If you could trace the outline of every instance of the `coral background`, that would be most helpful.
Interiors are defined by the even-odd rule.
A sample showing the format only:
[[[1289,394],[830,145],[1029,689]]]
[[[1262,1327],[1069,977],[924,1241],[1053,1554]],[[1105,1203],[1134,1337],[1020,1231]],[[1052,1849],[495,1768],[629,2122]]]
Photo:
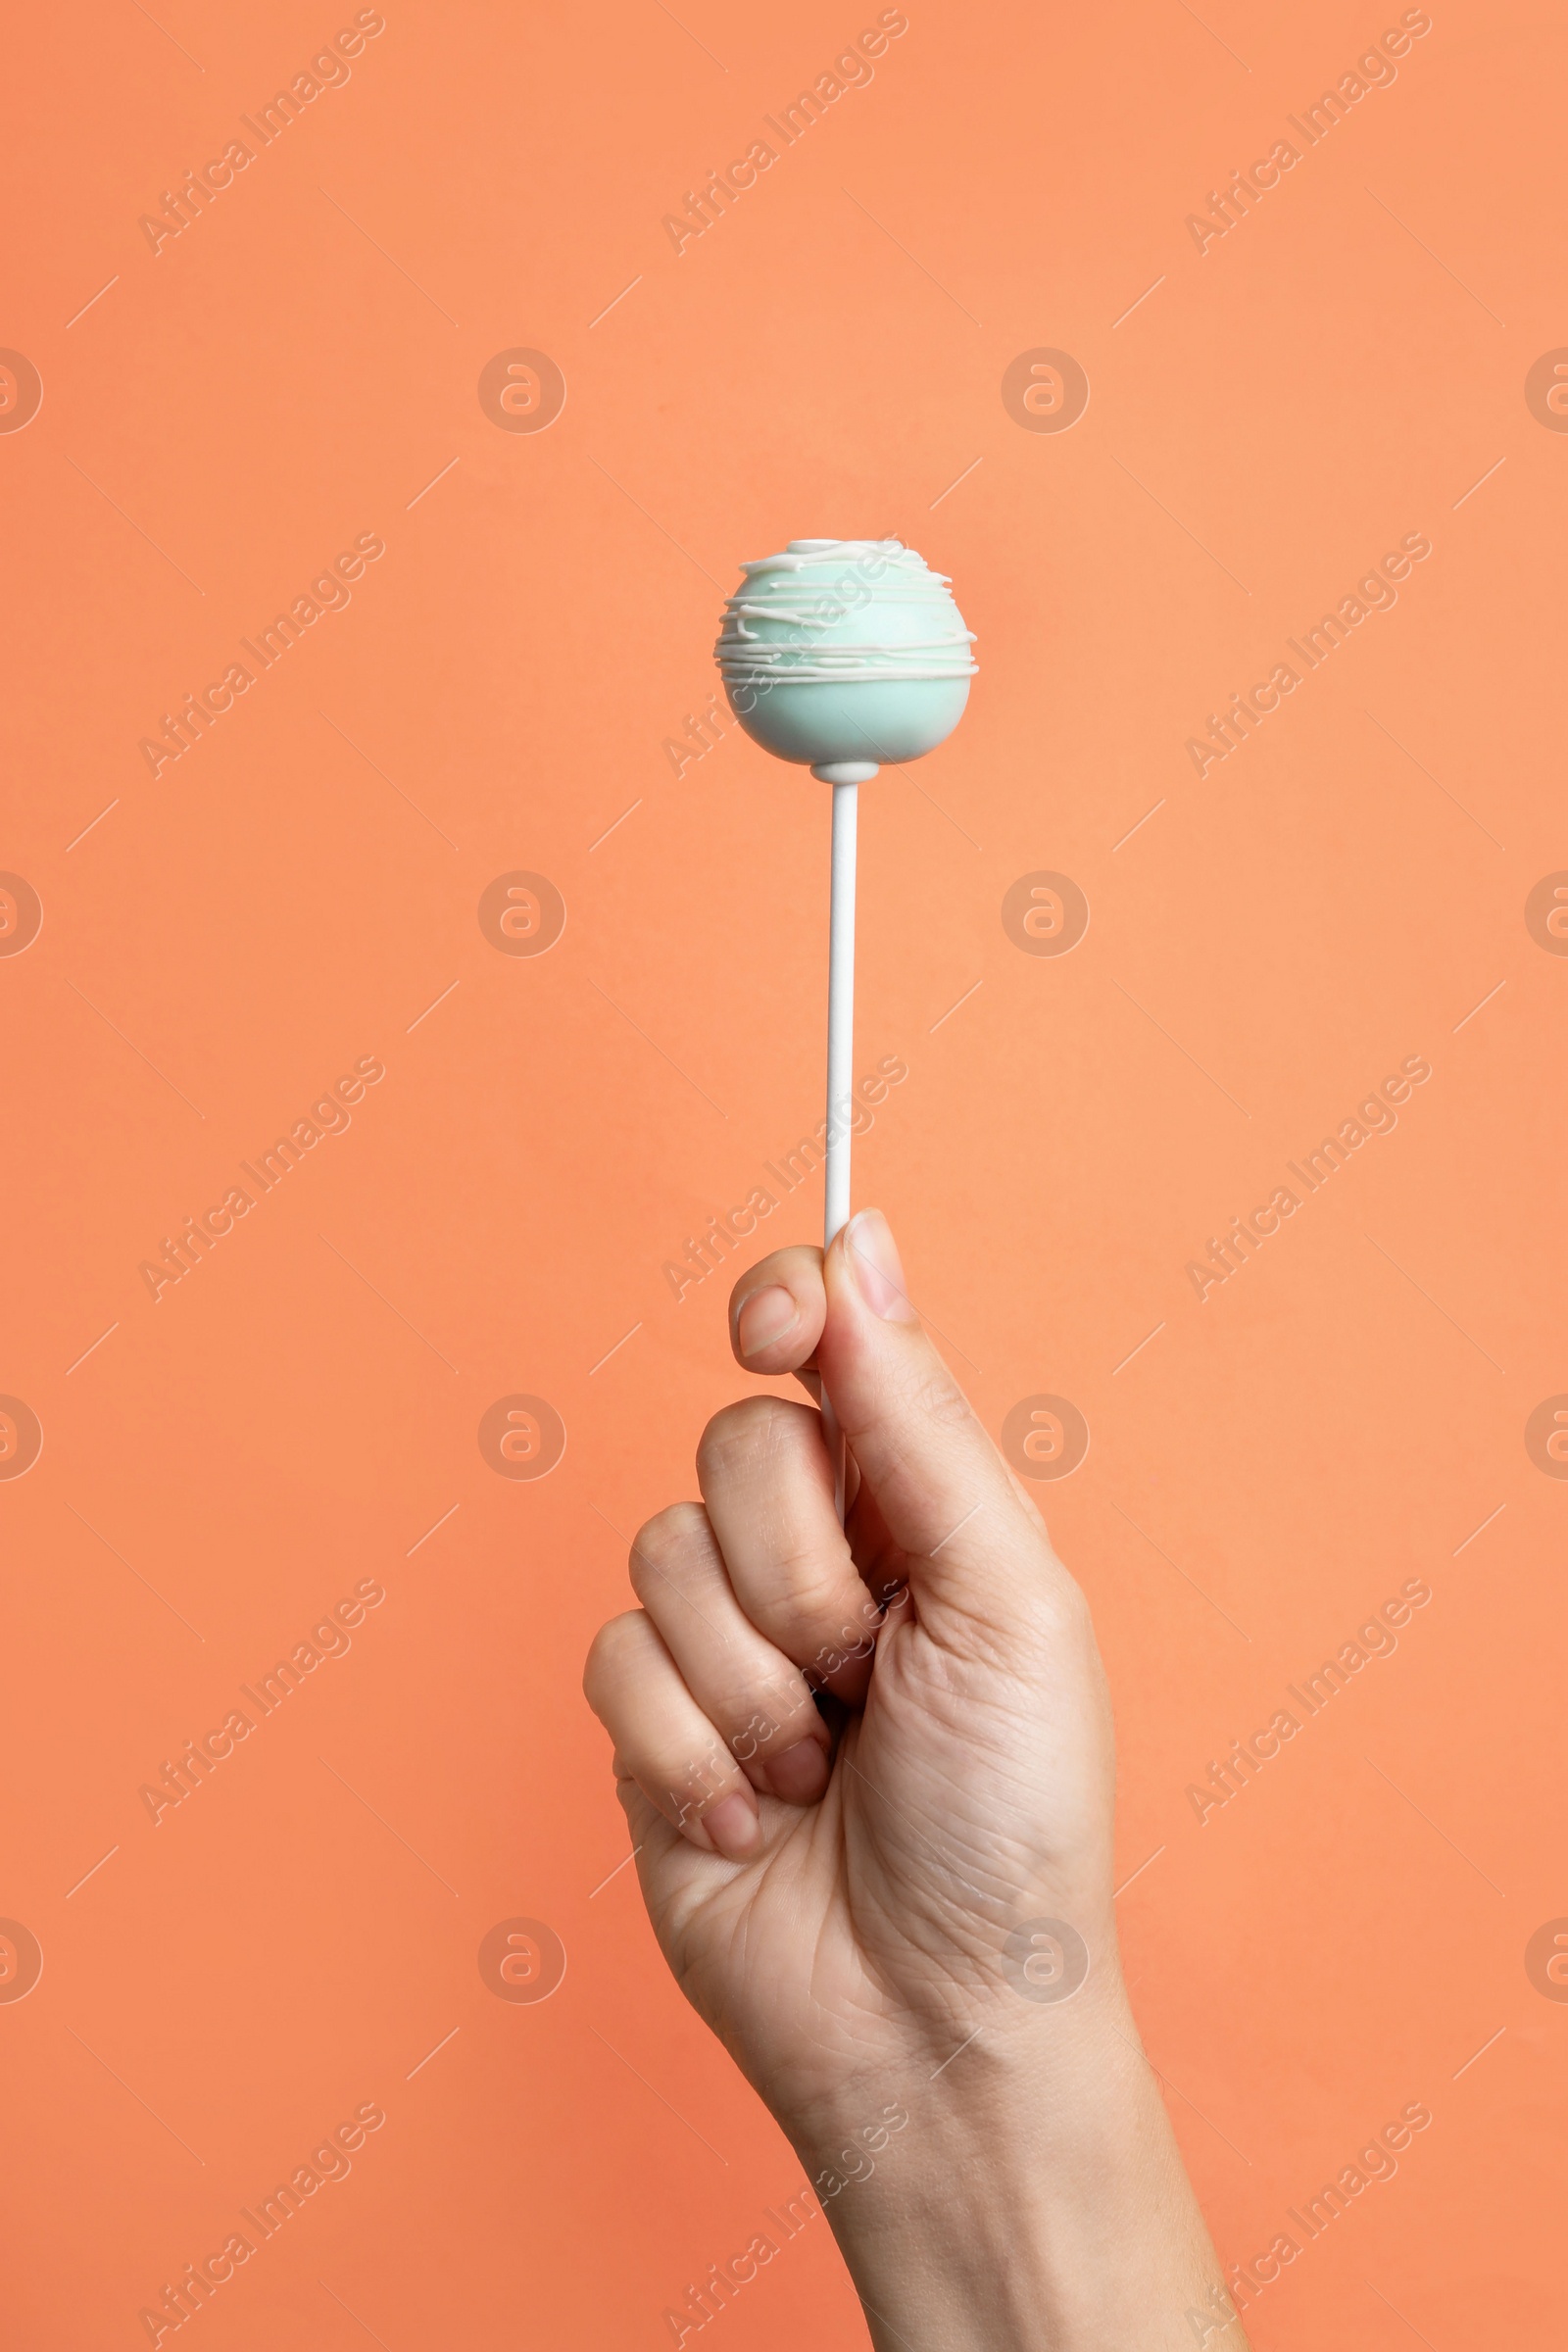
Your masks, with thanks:
[[[1259,2352],[1393,2352],[1560,2336],[1566,2008],[1529,1942],[1567,1910],[1561,1478],[1525,1422],[1568,1384],[1561,1194],[1567,963],[1525,901],[1568,857],[1558,748],[1568,443],[1526,374],[1568,338],[1561,275],[1561,14],[1517,0],[1440,0],[1397,71],[1201,254],[1185,220],[1361,56],[1398,8],[1114,0],[1089,11],[910,0],[907,28],[724,216],[677,253],[662,220],[823,72],[878,10],[405,5],[206,212],[154,252],[140,224],[355,13],[98,0],[18,23],[2,181],[12,227],[0,340],[39,371],[42,408],[0,443],[7,697],[0,865],[38,894],[43,927],[0,967],[8,1086],[0,1390],[37,1416],[42,1453],[1,1486],[3,1916],[38,1941],[0,1946],[8,2336],[72,2352],[149,2340],[139,2314],[362,2105],[387,2120],[204,2310],[207,2352],[668,2343],[664,2310],[800,2186],[797,2159],[668,1981],[644,1922],[580,1662],[641,1519],[692,1486],[700,1425],[735,1389],[721,1270],[676,1297],[663,1267],[821,1115],[827,795],[729,731],[678,774],[665,747],[715,689],[709,650],[738,564],[798,535],[898,532],[953,577],[982,663],[964,726],[937,756],[864,792],[858,1062],[906,1061],[856,1162],[990,1428],[1041,1392],[1083,1412],[1088,1458],[1040,1496],[1095,1609],[1119,1712],[1122,1929],[1136,2005],[1224,2259],[1247,2261],[1408,2101],[1434,2123],[1254,2303]],[[1433,1076],[1240,1273],[1199,1298],[1185,1267],[1410,1055]],[[1186,741],[1410,532],[1433,552],[1239,750],[1198,774]],[[1187,1789],[1412,1577],[1433,1600],[1238,1797],[1200,1822]],[[732,2347],[859,2346],[863,2323],[816,2218],[722,2317]],[[190,1274],[152,1297],[138,1269],[363,1058],[386,1074]],[[364,534],[386,551],[196,745],[153,773],[139,745]],[[140,1791],[363,1583],[386,1596],[186,1801],[152,1817]],[[1071,876],[1092,913],[1071,954],[1021,954],[1001,906],[1036,870]],[[1091,395],[1070,430],[1024,430],[1002,378],[1041,347],[1073,355]],[[500,1477],[480,1418],[518,1394],[560,1414],[566,1450],[547,1477]],[[549,878],[566,920],[547,954],[501,953],[480,894],[516,870]],[[545,1923],[568,1961],[550,1999],[504,2000],[483,1938],[515,1918]],[[518,348],[549,355],[567,394],[548,431],[508,430],[481,372]],[[760,1240],[814,1236],[818,1184],[792,1194]]]

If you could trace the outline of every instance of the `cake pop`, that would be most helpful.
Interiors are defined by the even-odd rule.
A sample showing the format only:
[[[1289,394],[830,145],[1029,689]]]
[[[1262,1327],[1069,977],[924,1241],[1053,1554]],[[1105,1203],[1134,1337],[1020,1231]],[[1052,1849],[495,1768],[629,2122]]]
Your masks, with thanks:
[[[973,639],[952,598],[949,581],[899,540],[799,539],[778,555],[743,564],[744,583],[727,604],[715,656],[731,707],[746,733],[777,758],[805,766],[833,788],[832,821],[824,1242],[829,1245],[850,1215],[854,964],[858,790],[886,764],[900,764],[934,751],[955,729],[968,700]],[[841,1517],[844,1499],[843,1443],[825,1394],[822,1402]]]

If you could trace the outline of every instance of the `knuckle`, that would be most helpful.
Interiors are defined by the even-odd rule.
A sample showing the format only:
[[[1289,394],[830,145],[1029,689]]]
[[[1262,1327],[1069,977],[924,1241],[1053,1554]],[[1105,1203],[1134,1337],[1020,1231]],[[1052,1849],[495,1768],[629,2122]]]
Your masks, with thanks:
[[[961,1428],[975,1421],[973,1409],[963,1391],[947,1366],[939,1361],[919,1376],[912,1400],[917,1411],[934,1426],[941,1429]]]
[[[863,1604],[868,1598],[858,1579],[848,1580],[842,1564],[811,1553],[800,1553],[780,1559],[776,1565],[776,1586],[760,1612],[765,1620],[761,1628],[798,1665],[823,1671],[823,1659],[834,1660],[825,1670],[832,1672],[866,1642],[868,1631]]]
[[[610,1619],[599,1628],[592,1641],[585,1660],[582,1682],[584,1694],[594,1712],[602,1715],[619,1680],[632,1648],[642,1639],[640,1628],[647,1623],[642,1610],[633,1610]]]
[[[667,1506],[645,1523],[634,1539],[629,1557],[629,1577],[634,1591],[642,1597],[648,1585],[669,1576],[691,1550],[694,1541],[699,1542],[707,1535],[707,1515],[702,1504],[686,1501]]]
[[[697,1459],[700,1479],[720,1478],[767,1457],[790,1442],[807,1409],[782,1398],[760,1396],[736,1400],[713,1416],[705,1428],[698,1446]]]
[[[828,1563],[808,1555],[798,1555],[781,1563],[784,1588],[780,1602],[790,1615],[815,1637],[842,1632],[851,1605],[842,1576]]]

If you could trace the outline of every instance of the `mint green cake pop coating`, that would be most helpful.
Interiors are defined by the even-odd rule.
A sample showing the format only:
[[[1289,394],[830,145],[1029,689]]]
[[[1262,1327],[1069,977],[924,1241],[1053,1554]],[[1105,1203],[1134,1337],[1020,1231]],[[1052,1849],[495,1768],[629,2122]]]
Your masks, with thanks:
[[[923,756],[947,738],[962,713],[976,667],[970,649],[974,641],[952,598],[948,580],[896,539],[873,541],[796,540],[781,554],[744,564],[745,583],[728,601],[715,656],[731,706],[745,730],[767,751],[791,762],[819,765],[843,761],[896,763]]]

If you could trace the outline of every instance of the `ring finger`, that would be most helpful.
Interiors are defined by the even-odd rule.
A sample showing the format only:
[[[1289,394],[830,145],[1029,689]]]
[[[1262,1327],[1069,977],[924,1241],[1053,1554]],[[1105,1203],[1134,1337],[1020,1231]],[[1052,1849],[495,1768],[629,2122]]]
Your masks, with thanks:
[[[696,1845],[738,1862],[757,1849],[760,1828],[757,1795],[691,1693],[650,1617],[637,1609],[608,1622],[595,1638],[584,1673],[584,1694],[614,1741],[616,1774],[628,1774],[664,1819]]]

